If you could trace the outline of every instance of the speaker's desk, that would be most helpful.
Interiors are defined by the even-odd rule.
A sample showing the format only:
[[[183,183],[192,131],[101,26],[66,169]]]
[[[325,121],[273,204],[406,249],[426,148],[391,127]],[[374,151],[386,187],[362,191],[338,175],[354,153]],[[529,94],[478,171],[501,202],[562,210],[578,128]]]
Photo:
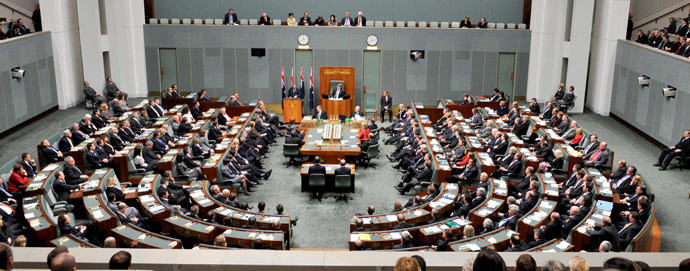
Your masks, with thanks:
[[[301,147],[300,151],[302,155],[318,155],[323,163],[337,164],[339,160],[344,158],[347,156],[359,156],[361,152],[361,148],[359,146],[360,140],[356,137],[360,129],[343,126],[342,131],[342,138],[339,143],[329,139],[327,140],[322,139],[323,128],[314,128],[306,129],[305,138],[304,137],[305,144]]]

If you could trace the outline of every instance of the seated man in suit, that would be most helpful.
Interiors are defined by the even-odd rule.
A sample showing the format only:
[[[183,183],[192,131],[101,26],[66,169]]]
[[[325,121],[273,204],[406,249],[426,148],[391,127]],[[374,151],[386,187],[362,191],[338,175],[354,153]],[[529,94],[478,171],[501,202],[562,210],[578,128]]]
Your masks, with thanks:
[[[593,152],[590,153],[583,157],[583,161],[584,161],[583,165],[586,167],[592,167],[598,165],[603,165],[608,162],[609,157],[607,156],[609,155],[607,150],[607,142],[601,142],[597,151]]]
[[[116,98],[112,100],[112,108],[113,114],[117,117],[122,116],[128,109],[126,105],[124,105],[124,102],[119,102],[121,101],[117,98]]]
[[[410,181],[405,185],[403,186],[404,181],[402,180],[395,188],[399,191],[401,195],[405,194],[415,186],[423,182],[427,182],[431,181],[432,172],[431,165],[431,161],[427,159],[424,163],[424,168],[420,171],[418,173],[414,178],[415,179]]]
[[[663,150],[657,162],[652,166],[660,166],[659,170],[666,170],[666,169],[670,163],[676,156],[681,155],[690,151],[690,130],[685,130],[683,136],[677,144],[669,147]]]
[[[355,107],[354,111],[350,114],[349,118],[355,120],[362,120],[364,119],[364,115],[361,111],[360,106],[355,106]]]
[[[365,18],[360,10],[358,13],[358,16],[354,19],[356,27],[357,26],[362,27],[366,26],[366,16]]]
[[[50,142],[45,139],[41,141],[41,145],[39,153],[41,158],[50,163],[55,162],[62,160],[63,155],[62,151],[58,150],[51,146]]]
[[[163,116],[164,116],[164,112],[160,111],[155,102],[155,100],[151,99],[153,100],[149,100],[149,105],[147,109],[147,114],[150,118],[157,119]]]
[[[106,90],[109,95],[114,98],[121,97],[122,95],[123,99],[123,100],[127,100],[128,96],[128,94],[120,90],[111,77],[107,78],[106,86]]]
[[[562,234],[563,223],[561,219],[561,215],[560,214],[556,212],[552,212],[550,216],[550,222],[545,225],[542,225],[540,229],[544,231],[544,234],[543,238],[539,238],[542,239],[549,240],[557,238],[561,238]]]
[[[86,97],[91,100],[96,101],[98,107],[101,103],[102,103],[106,102],[106,98],[103,96],[97,93],[90,85],[88,81],[84,81],[84,87],[83,91]]]
[[[629,219],[629,223],[625,224],[625,226],[618,232],[618,236],[620,241],[620,247],[621,251],[625,251],[629,244],[633,241],[635,237],[641,230],[643,226],[642,222],[639,219],[639,215],[637,211],[632,211],[628,217]]]
[[[87,183],[75,184],[68,184],[65,179],[65,175],[64,172],[57,172],[56,178],[53,184],[53,189],[57,196],[57,201],[68,201],[70,196],[71,190],[82,188]]]
[[[470,158],[469,159],[467,165],[460,175],[451,175],[449,182],[458,183],[469,183],[473,180],[474,180],[478,173],[478,169],[475,165],[475,163],[474,159]]]
[[[308,173],[308,175],[317,174],[321,174],[325,175],[326,173],[326,169],[325,167],[321,165],[321,161],[319,156],[314,157],[314,165],[309,166]],[[314,191],[314,196],[320,200],[322,195],[323,191]]]
[[[21,162],[20,162],[22,166],[25,170],[28,178],[33,178],[36,174],[36,172],[37,168],[36,163],[29,153],[22,153],[21,156]]]
[[[591,237],[596,239],[589,241],[594,244],[593,248],[597,250],[598,246],[597,243],[604,241],[609,241],[613,246],[611,251],[620,251],[620,241],[618,231],[612,223],[610,216],[604,216],[601,221],[601,225],[588,225],[586,228],[588,233]]]
[[[584,212],[580,212],[580,208],[577,206],[572,206],[569,211],[569,215],[564,221],[562,232],[562,236],[567,237],[570,233],[572,229],[584,219],[585,215],[588,215]]]
[[[225,16],[223,21],[223,25],[234,25],[238,23],[238,18],[233,9],[229,9],[229,12],[225,14]]]
[[[62,234],[65,235],[71,234],[75,236],[84,238],[87,237],[89,228],[88,224],[82,224],[74,226],[71,226],[71,218],[66,214],[62,214],[58,216],[58,226]]]
[[[510,247],[505,251],[508,252],[520,252],[525,251],[528,247],[528,246],[523,239],[522,241],[519,234],[513,234],[510,238]]]
[[[190,112],[193,118],[198,121],[203,115],[203,113],[200,108],[200,102],[198,101],[196,101],[194,105],[190,110]],[[234,97],[233,95],[232,97]]]
[[[569,89],[569,91],[564,95],[563,99],[558,100],[557,103],[560,108],[563,105],[568,106],[572,104],[575,98],[574,91],[574,86],[570,86]]]
[[[342,159],[339,161],[340,167],[334,170],[335,175],[351,175],[351,168],[347,166],[346,167],[347,163],[345,159]]]
[[[259,17],[258,25],[272,25],[273,23],[270,17],[264,12],[260,18]]]
[[[507,228],[513,230],[517,229],[516,228],[517,222],[520,216],[519,213],[519,206],[514,204],[509,206],[508,217],[504,218],[499,221],[497,225],[497,229]]]
[[[318,107],[317,105],[316,111],[313,115],[313,119],[328,119],[328,115],[326,111],[323,111],[322,107],[320,104]]]
[[[63,131],[63,137],[59,140],[58,145],[58,149],[63,153],[69,153],[72,147],[73,147],[77,146],[76,142],[73,142],[71,130],[67,129]]]
[[[308,16],[308,12],[305,11],[304,14],[304,16],[300,18],[298,23],[299,25],[308,26],[312,24],[311,18]]]
[[[68,184],[77,185],[86,182],[90,176],[84,174],[80,169],[76,166],[74,158],[68,155],[65,159],[66,165],[63,172],[64,172],[66,181]]]
[[[341,99],[344,97],[345,93],[345,91],[342,84],[338,84],[336,87],[336,89],[332,90],[330,96],[329,94],[329,99]]]
[[[522,170],[522,166],[521,153],[516,153],[511,161],[506,168],[506,166],[500,166],[492,175],[493,178],[499,178],[503,176],[506,176],[510,174],[514,174],[517,175]]]
[[[380,108],[381,114],[380,112],[381,122],[385,121],[384,120],[384,113],[388,112],[389,118],[389,122],[393,123],[392,116],[393,111],[392,102],[392,96],[391,98],[388,91],[384,91],[381,97]]]
[[[129,145],[130,143],[119,136],[119,132],[117,128],[113,127],[111,130],[110,141],[113,147],[118,151],[122,150],[125,146]]]
[[[610,186],[613,193],[623,194],[629,191],[632,187],[631,185],[637,170],[635,166],[627,167],[626,174],[618,178],[613,178],[609,180]]]
[[[166,92],[163,95],[164,98],[179,98],[179,94],[173,91],[172,87],[168,88],[167,88]]]

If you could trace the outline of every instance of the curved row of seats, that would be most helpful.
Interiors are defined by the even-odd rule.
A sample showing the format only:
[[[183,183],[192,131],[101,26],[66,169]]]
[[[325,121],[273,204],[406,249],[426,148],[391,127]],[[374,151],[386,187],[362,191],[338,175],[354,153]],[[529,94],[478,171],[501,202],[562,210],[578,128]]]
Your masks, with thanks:
[[[414,21],[396,21],[367,21],[366,26],[369,27],[396,27],[401,28],[406,27],[410,28],[414,27],[419,28],[443,28],[460,29],[460,22],[428,22],[422,21],[418,22]],[[223,19],[183,19],[175,18],[171,19],[165,18],[150,18],[148,23],[154,25],[170,25],[168,24],[177,25],[223,25]],[[487,29],[527,29],[527,25],[522,23],[518,24],[512,23],[487,23]],[[258,25],[258,19],[239,19],[239,25]],[[273,25],[279,26],[288,24],[284,21],[278,20],[273,20]]]

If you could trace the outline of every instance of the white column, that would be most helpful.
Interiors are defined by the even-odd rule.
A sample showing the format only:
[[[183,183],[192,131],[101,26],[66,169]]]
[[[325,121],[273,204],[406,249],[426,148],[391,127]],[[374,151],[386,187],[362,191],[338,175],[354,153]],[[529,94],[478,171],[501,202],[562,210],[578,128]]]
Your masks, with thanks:
[[[625,39],[627,24],[627,20],[630,4],[630,0],[598,0],[596,4],[596,11],[592,36],[592,50],[590,60],[590,73],[588,94],[586,106],[596,113],[604,115],[608,115],[610,111],[611,96],[614,77],[614,72],[616,53],[616,44],[618,39]]]
[[[99,1],[93,0],[77,0],[77,4],[79,21],[79,26],[83,72],[84,81],[89,81],[91,87],[103,96],[104,94],[103,90],[105,86],[105,71],[103,57],[103,44],[101,41],[101,28],[99,8]]]
[[[565,30],[564,32],[567,7],[567,0],[533,0],[532,5],[530,27],[532,32],[531,36],[530,51],[530,59],[528,76],[527,99],[536,98],[541,104],[552,97],[560,81],[562,65],[563,45]]]
[[[570,37],[570,41],[565,43],[569,46],[568,63],[568,67],[566,77],[566,87],[573,86],[577,97],[574,108],[568,112],[583,112],[585,101],[585,91],[587,80],[589,61],[588,57],[590,52],[590,48],[592,28],[592,22],[594,10],[594,0],[573,0],[572,19]]]
[[[54,60],[59,109],[65,109],[71,107],[83,100],[83,84],[81,56],[81,48],[79,40],[79,30],[77,18],[77,4],[76,0],[40,0],[42,20],[44,31],[51,31],[52,44]]]
[[[142,0],[106,0],[107,20],[108,35],[107,40],[110,53],[110,59],[111,71],[113,79],[118,85],[120,89],[126,92],[132,97],[144,97],[148,94],[145,62],[143,29],[144,21],[144,5]]]

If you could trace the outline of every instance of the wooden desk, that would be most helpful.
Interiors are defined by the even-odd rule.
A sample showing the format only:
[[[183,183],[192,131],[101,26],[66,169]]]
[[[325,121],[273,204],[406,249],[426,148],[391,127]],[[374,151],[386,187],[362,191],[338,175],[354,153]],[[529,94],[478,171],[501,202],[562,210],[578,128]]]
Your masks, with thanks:
[[[178,249],[182,248],[181,241],[178,239],[172,238],[148,231],[131,224],[124,225],[111,229],[111,231],[121,244],[127,244],[123,247],[129,247],[132,243],[136,242],[136,247],[143,248],[173,249]]]
[[[167,108],[171,108],[177,105],[186,105],[190,107],[194,106],[194,98],[195,94],[193,92],[193,94],[185,96],[186,97],[176,98],[163,98],[161,99],[161,103],[162,107]]]
[[[52,245],[56,247],[61,246],[69,248],[98,248],[98,247],[73,235],[72,234],[68,234],[58,238],[51,241],[50,242]]]
[[[475,152],[475,158],[477,163],[476,164],[481,167],[481,172],[488,173],[486,174],[490,175],[495,172],[496,167],[495,164],[491,158],[488,154],[489,153],[481,152]]]
[[[129,166],[130,164],[129,159],[133,159],[134,149],[142,143],[132,143],[129,145],[124,147],[122,151],[117,151],[113,158],[113,168],[116,172],[118,179],[122,182],[132,182],[129,178]]]
[[[460,251],[465,252],[474,251],[478,251],[492,245],[496,248],[497,251],[501,251],[509,246],[509,241],[511,236],[517,233],[509,229],[504,228],[502,229],[498,229],[488,233],[481,235],[476,236],[472,238],[461,240],[449,243],[450,250],[459,252]]]
[[[256,105],[252,106],[247,105],[243,106],[235,106],[227,105],[229,106],[225,106],[226,110],[226,114],[231,117],[238,116],[239,116],[245,113],[250,113],[247,116],[253,112],[257,106]]]
[[[330,145],[322,147],[317,147],[313,145],[314,142],[321,141],[321,128],[307,129],[305,135],[304,141],[306,142],[300,150],[302,155],[318,155],[321,159],[322,163],[327,164],[337,164],[339,161],[347,156],[359,156],[361,153],[361,149],[358,145],[361,141],[355,136],[359,133],[359,129],[349,128],[343,126],[342,133],[343,131],[343,143],[347,143],[347,146],[338,146]],[[323,140],[325,144],[328,141]]]
[[[335,191],[334,183],[335,179],[335,170],[341,166],[338,164],[320,164],[326,168],[326,186],[325,191]],[[307,191],[309,187],[309,178],[308,171],[310,166],[315,165],[312,163],[306,163],[302,164],[300,173],[301,177],[301,192]],[[346,166],[351,168],[351,187],[352,187],[350,192],[355,193],[355,164],[347,164]]]
[[[106,231],[115,227],[118,225],[119,221],[117,217],[107,205],[107,199],[105,199],[105,188],[109,177],[115,176],[115,173],[111,168],[106,171],[96,171],[89,179],[90,182],[98,182],[97,189],[92,190],[97,193],[82,197],[87,215],[89,219],[98,230]]]
[[[158,164],[158,169],[162,171],[171,170],[172,172],[173,168],[173,164],[174,165],[178,155],[182,152],[180,148],[174,148],[169,150],[168,151],[164,156],[159,159]]]
[[[171,108],[170,107],[166,113],[165,111],[165,115],[168,116],[173,116],[178,114],[176,113],[182,113],[182,112],[185,108],[190,109],[191,106],[189,106],[186,104],[177,104]]]
[[[329,118],[332,118],[333,115],[336,120],[338,117],[338,115],[342,115],[349,116],[354,109],[354,96],[349,99],[337,100],[325,99],[320,96],[320,103],[319,103],[322,107],[324,111],[325,111],[329,114]]]
[[[564,156],[567,160],[567,169],[568,175],[569,177],[573,173],[573,166],[577,164],[583,165],[583,154],[580,152],[576,150],[569,145],[565,143],[556,143],[554,147],[554,150],[559,148],[563,152]]]
[[[560,239],[554,239],[545,243],[540,246],[527,250],[529,252],[571,252],[574,247],[573,245],[564,240]]]
[[[228,101],[230,100],[228,96],[223,96],[218,98],[214,98],[210,99],[213,101],[201,101],[200,104],[200,110],[203,112],[208,110],[212,108],[219,108],[227,106]]]
[[[157,195],[153,195],[154,191],[152,189],[156,183],[160,184],[161,176],[157,174],[153,175],[149,175],[143,178],[137,188],[138,200],[142,208],[143,213],[150,218],[154,223],[160,223],[163,219],[168,218],[170,214],[170,210],[160,201]]]
[[[500,102],[490,102],[488,99],[491,97],[479,96],[475,96],[477,95],[473,96],[473,99],[477,101],[477,106],[480,107],[488,107],[494,110],[496,110],[499,108],[500,104]],[[510,103],[507,99],[505,103],[510,104]]]
[[[22,205],[25,217],[37,240],[44,240],[47,244],[50,240],[54,239],[57,234],[56,230],[56,226],[51,218],[47,216],[46,208],[50,208],[43,198],[43,195],[36,195],[38,196],[25,197],[23,198]]]
[[[402,239],[403,232],[408,232],[412,237],[412,243],[414,247],[427,246],[436,243],[441,237],[444,228],[450,229],[454,237],[461,236],[465,225],[471,224],[470,222],[461,218],[452,218],[431,224],[397,230],[366,232],[354,232],[350,234],[349,245],[350,250],[355,250],[355,241],[361,240],[364,248],[377,250],[384,249],[392,249],[394,245],[400,244]]]
[[[25,184],[25,193],[24,197],[30,197],[39,195],[43,195],[44,190],[43,186],[45,185],[46,181],[50,179],[52,185],[52,180],[56,179],[56,172],[60,172],[64,170],[64,162],[50,164],[45,167],[39,172],[38,171],[35,177]]]
[[[534,229],[540,227],[549,223],[551,214],[555,209],[557,202],[555,201],[542,198],[538,202],[536,206],[529,212],[519,219],[517,227],[519,233],[522,240],[527,240],[527,236],[532,236]]]

